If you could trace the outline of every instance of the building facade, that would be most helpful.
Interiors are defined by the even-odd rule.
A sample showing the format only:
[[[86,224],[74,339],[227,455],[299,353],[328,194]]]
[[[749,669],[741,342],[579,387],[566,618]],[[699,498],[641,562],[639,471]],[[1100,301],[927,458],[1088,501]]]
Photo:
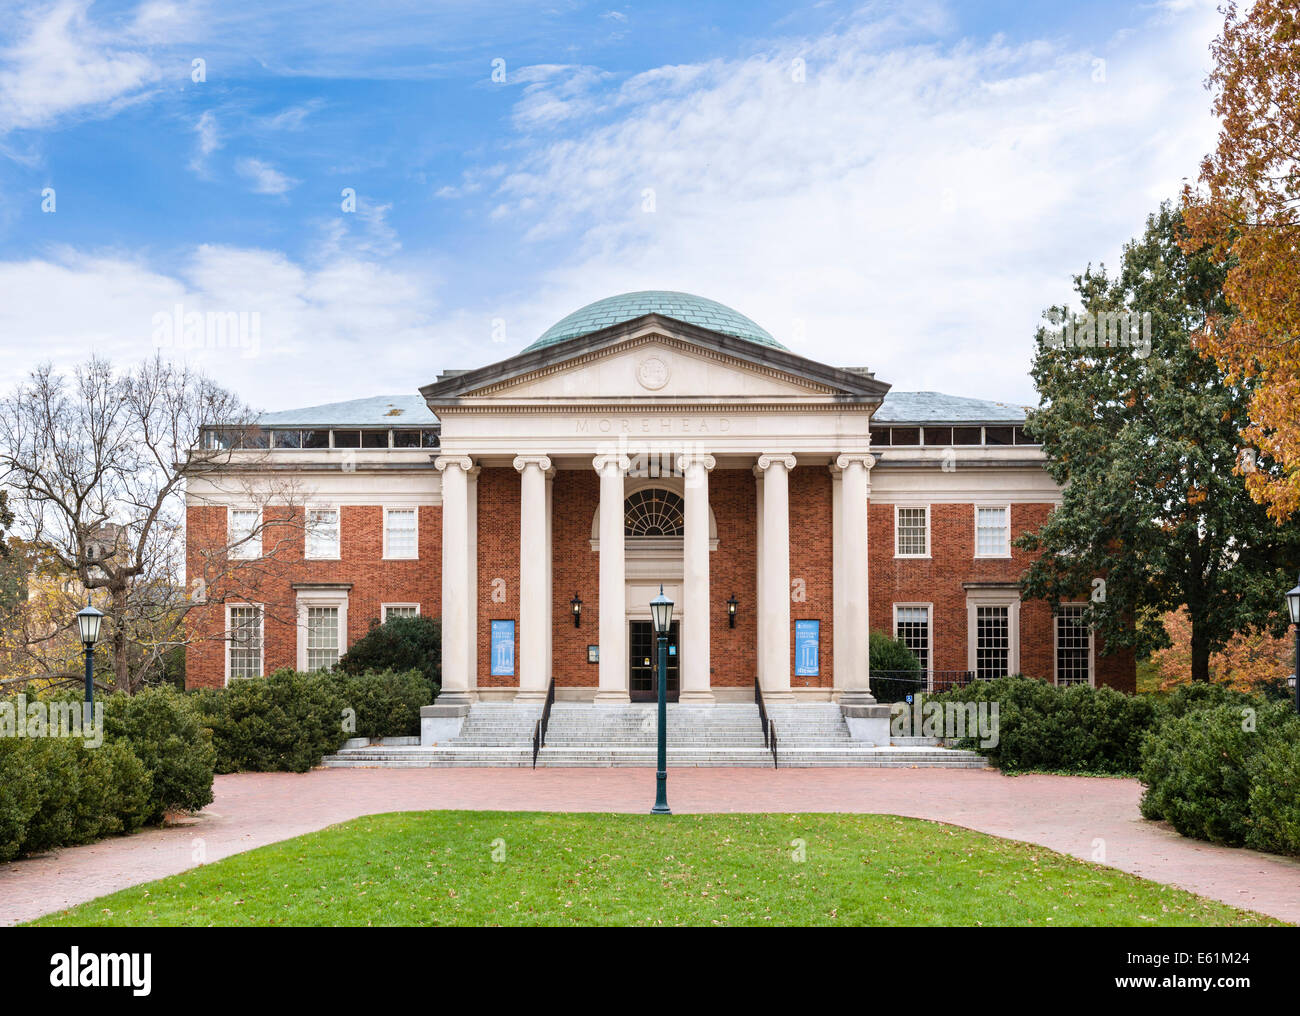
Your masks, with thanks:
[[[1131,654],[1109,654],[1076,619],[1081,606],[1021,600],[1018,581],[1029,559],[1013,540],[1042,523],[1061,498],[1015,406],[925,392],[895,392],[866,369],[829,367],[789,351],[748,318],[711,300],[653,291],[609,298],[569,315],[521,353],[477,369],[445,372],[414,395],[360,400],[267,415],[254,427],[216,428],[204,438],[209,457],[188,476],[188,566],[190,589],[203,604],[191,613],[190,686],[215,686],[282,667],[328,667],[375,623],[410,612],[442,619],[443,706],[493,700],[541,703],[553,684],[557,700],[623,703],[656,695],[649,603],[661,588],[676,604],[667,691],[681,704],[753,701],[756,680],[766,701],[872,704],[867,633],[876,630],[903,638],[928,672],[1023,673],[1055,682],[1135,687]]]

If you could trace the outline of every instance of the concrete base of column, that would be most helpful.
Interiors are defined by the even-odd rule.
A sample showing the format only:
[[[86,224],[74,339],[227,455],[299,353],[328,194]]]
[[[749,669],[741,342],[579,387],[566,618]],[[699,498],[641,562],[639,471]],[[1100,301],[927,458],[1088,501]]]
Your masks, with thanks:
[[[597,704],[612,704],[614,705],[630,703],[630,694],[626,691],[602,691],[598,690],[593,701]]]
[[[843,706],[875,706],[878,702],[869,691],[844,690],[837,693],[833,699]]]
[[[475,701],[477,697],[473,691],[445,691],[438,694],[436,705],[440,707],[445,706],[463,706],[467,707]]]
[[[514,697],[513,701],[520,703],[527,702],[544,702],[547,696],[547,691],[527,690],[519,690]]]
[[[711,691],[690,691],[682,690],[679,694],[678,702],[683,704],[706,705],[712,705],[716,704],[716,698]]]

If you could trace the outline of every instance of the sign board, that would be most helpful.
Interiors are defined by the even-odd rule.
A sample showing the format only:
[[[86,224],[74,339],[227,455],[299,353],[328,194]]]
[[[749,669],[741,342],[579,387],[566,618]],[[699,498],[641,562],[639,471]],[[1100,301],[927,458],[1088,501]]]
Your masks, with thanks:
[[[795,676],[819,676],[819,652],[820,620],[795,620]]]
[[[492,620],[491,625],[491,676],[512,676],[515,672],[515,620]]]

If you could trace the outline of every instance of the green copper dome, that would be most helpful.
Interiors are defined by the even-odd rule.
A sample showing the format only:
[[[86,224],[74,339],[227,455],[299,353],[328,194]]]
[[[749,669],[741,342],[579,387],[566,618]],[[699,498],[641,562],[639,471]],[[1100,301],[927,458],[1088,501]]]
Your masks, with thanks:
[[[527,352],[555,344],[652,313],[778,349],[785,349],[769,333],[747,317],[724,305],[712,300],[686,293],[667,291],[640,291],[605,298],[585,306],[561,319],[523,351]]]

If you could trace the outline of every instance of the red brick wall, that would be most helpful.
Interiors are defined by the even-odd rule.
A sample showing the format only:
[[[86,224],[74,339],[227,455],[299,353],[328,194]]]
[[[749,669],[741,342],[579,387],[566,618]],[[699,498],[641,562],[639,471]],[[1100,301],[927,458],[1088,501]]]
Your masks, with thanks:
[[[931,545],[929,559],[895,558],[894,504],[869,505],[869,576],[871,628],[893,635],[893,604],[903,602],[932,603],[932,668],[938,670],[967,670],[967,595],[963,582],[1016,582],[1032,559],[1032,555],[1013,546],[1011,559],[975,559],[974,554],[974,504],[930,504]],[[1023,600],[1020,607],[1020,671],[1027,675],[1053,680],[1054,673],[1054,638],[1050,606],[1042,600]],[[1099,646],[1096,662],[1096,682],[1131,691],[1135,688],[1135,669],[1132,654],[1103,655]],[[1011,504],[1011,539],[1042,525],[1053,507],[1048,504]]]
[[[477,681],[479,687],[518,687],[518,666],[513,676],[492,676],[489,652],[491,620],[514,620],[516,624],[516,665],[518,648],[519,561],[521,489],[519,473],[511,467],[483,468],[478,477],[478,602],[477,619],[479,652]],[[499,598],[504,588],[504,603],[494,599],[494,588]]]
[[[266,510],[262,536],[263,560],[226,564],[221,550],[226,544],[227,511],[223,506],[192,506],[187,509],[187,577],[192,591],[196,579],[202,578],[207,586],[207,604],[192,611],[186,620],[191,644],[187,650],[186,687],[219,687],[225,682],[225,603],[252,602],[265,604],[263,660],[266,672],[297,664],[296,594],[292,582],[349,582],[347,645],[364,635],[386,602],[418,603],[422,614],[438,618],[441,612],[441,508],[427,505],[418,507],[419,553],[418,560],[382,560],[383,509],[379,506],[342,506],[340,513],[340,561],[305,560],[301,513],[292,520],[285,511]]]
[[[750,469],[715,469],[709,476],[709,494],[718,534],[718,548],[710,557],[711,684],[720,687],[752,686],[757,668],[756,480]],[[726,600],[734,594],[739,603],[735,629],[729,627]]]
[[[826,466],[797,466],[789,476],[790,573],[792,586],[791,619],[791,688],[833,687],[833,529],[832,476]],[[794,621],[802,619],[818,619],[820,647],[819,677],[796,677],[794,665]],[[806,597],[802,602],[793,598],[799,595]],[[802,590],[794,584],[802,579]]]
[[[598,665],[587,663],[587,645],[599,644],[599,555],[591,549],[592,522],[599,503],[599,475],[593,470],[558,470],[552,482],[553,507],[552,522],[553,542],[552,587],[553,673],[556,687],[594,687],[598,685]],[[583,602],[580,628],[573,626],[570,602],[576,593]]]

